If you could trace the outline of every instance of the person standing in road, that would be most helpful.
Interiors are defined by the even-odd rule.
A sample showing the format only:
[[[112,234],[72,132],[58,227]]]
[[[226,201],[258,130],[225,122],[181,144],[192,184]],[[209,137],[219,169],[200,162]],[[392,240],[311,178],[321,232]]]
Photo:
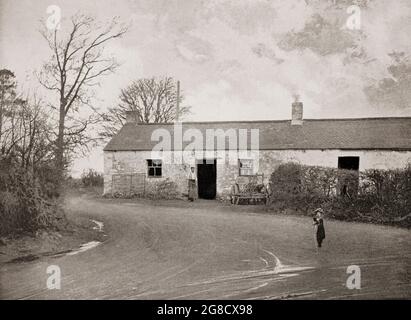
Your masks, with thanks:
[[[195,171],[195,167],[191,167],[188,179],[188,199],[191,201],[193,201],[197,199],[197,179]]]
[[[319,208],[314,211],[315,215],[313,218],[313,224],[316,228],[316,237],[318,249],[322,247],[322,243],[325,238],[325,231],[323,217],[323,213],[324,213],[323,209]]]

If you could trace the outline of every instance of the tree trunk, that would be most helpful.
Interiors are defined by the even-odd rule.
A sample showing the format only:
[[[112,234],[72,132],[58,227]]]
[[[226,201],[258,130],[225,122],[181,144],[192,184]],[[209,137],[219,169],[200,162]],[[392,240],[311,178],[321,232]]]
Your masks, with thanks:
[[[59,123],[57,140],[56,143],[56,166],[58,178],[60,188],[64,177],[65,166],[64,155],[64,138],[65,116],[65,104],[63,101],[60,105]]]
[[[3,114],[4,98],[5,94],[4,85],[5,84],[1,83],[2,91],[1,89],[0,106],[0,141],[1,143],[2,133],[3,118]]]

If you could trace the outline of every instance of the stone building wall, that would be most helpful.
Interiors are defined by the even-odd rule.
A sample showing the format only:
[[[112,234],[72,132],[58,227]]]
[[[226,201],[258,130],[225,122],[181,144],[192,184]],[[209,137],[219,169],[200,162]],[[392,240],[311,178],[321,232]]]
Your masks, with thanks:
[[[336,168],[338,164],[338,157],[345,156],[360,156],[360,171],[368,169],[389,169],[405,167],[407,163],[411,162],[411,151],[375,151],[313,150],[264,150],[244,158],[254,158],[255,173],[260,174],[264,179],[264,183],[267,183],[271,174],[279,164],[292,161],[307,165],[313,165]],[[177,152],[164,155],[162,177],[146,177],[147,188],[159,181],[169,178],[178,184],[179,192],[183,194],[187,193],[187,179],[191,165],[195,167],[196,159],[213,158],[217,159],[217,194],[221,196],[229,193],[233,184],[238,180],[247,181],[248,177],[239,177],[238,157],[244,157],[236,155],[237,158],[227,152],[209,152],[205,154],[192,152]],[[149,151],[127,151],[111,152],[105,151],[104,156],[104,193],[112,193],[112,174],[138,173],[147,174],[147,159],[161,158],[155,156]],[[182,161],[175,163],[169,159],[175,156]]]

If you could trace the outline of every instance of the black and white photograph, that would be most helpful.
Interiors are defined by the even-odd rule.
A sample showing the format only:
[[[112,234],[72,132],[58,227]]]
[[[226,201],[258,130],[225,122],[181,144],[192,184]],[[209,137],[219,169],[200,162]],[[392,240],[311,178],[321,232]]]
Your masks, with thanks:
[[[240,316],[246,319],[259,313],[254,302],[280,300],[411,300],[411,0],[0,0],[0,300],[141,300],[151,303],[150,315],[153,319]]]

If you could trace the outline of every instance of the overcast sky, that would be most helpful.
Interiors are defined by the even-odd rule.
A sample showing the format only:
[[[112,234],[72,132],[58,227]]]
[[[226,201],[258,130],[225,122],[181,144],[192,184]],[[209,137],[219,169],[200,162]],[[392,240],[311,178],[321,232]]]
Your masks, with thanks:
[[[33,75],[50,56],[50,52],[39,32],[39,20],[48,18],[47,7],[54,4],[60,7],[63,19],[79,11],[92,15],[103,21],[116,15],[131,26],[125,37],[109,45],[106,50],[115,55],[122,64],[116,73],[105,78],[97,92],[99,109],[116,105],[120,89],[126,86],[131,80],[146,77],[168,75],[180,80],[186,104],[192,106],[192,114],[185,120],[230,120],[289,119],[293,94],[299,94],[304,104],[304,117],[315,118],[395,116],[411,116],[411,107],[400,107],[393,103],[375,106],[363,89],[389,75],[387,69],[392,60],[387,54],[394,51],[411,53],[411,0],[289,0],[285,1],[253,0],[97,0],[90,1],[0,0],[0,68],[7,68],[15,72],[21,89],[34,91],[38,86]],[[102,153],[100,148],[93,151],[89,158],[77,159],[73,171],[77,174],[87,166],[102,170]],[[359,30],[349,30],[345,25],[351,14],[346,9],[353,4],[359,4],[361,11],[361,24]]]

